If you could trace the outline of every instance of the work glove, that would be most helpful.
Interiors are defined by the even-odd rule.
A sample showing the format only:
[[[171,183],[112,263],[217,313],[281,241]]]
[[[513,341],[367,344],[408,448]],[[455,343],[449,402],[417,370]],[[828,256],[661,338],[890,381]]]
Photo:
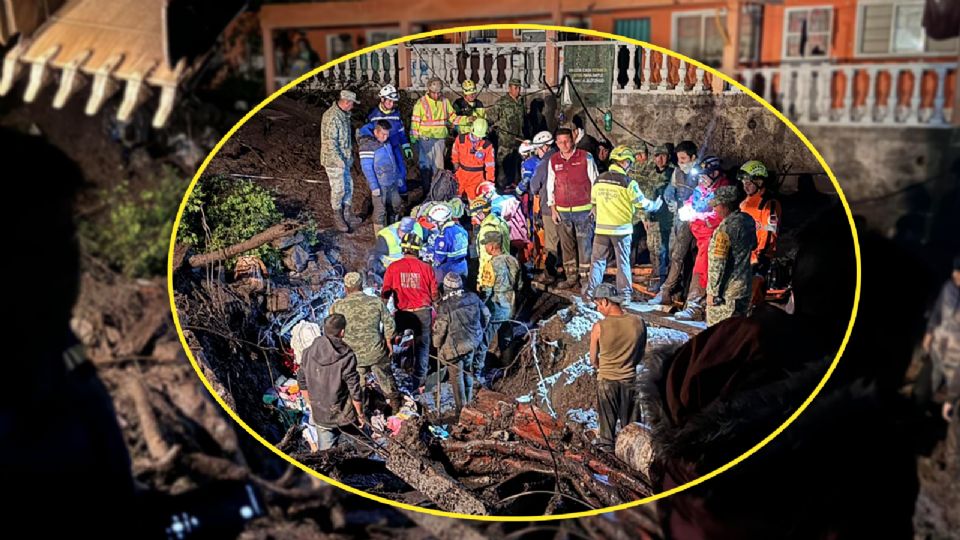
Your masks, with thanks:
[[[381,189],[377,188],[379,189],[375,189],[371,192],[374,197],[379,197],[381,194]]]
[[[653,200],[644,197],[641,201],[641,207],[644,211],[649,212],[655,212],[659,210],[663,203],[662,197],[657,197],[657,199]]]
[[[413,152],[411,147],[410,144],[404,144],[402,147],[403,155],[404,155],[406,159],[412,159],[413,155]],[[414,140],[415,142],[415,138],[411,138],[412,143]]]
[[[410,144],[415,144],[418,142],[418,138],[417,135],[411,134],[409,138],[410,142]],[[405,152],[407,151],[405,150],[404,150]]]
[[[688,205],[683,205],[677,212],[677,216],[679,220],[684,222],[688,222],[692,221],[695,217],[696,213],[692,206]]]

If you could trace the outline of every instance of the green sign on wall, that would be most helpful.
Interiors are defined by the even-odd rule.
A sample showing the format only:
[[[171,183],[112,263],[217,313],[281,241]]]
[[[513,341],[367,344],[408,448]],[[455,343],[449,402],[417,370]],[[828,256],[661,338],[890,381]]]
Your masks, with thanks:
[[[564,72],[576,89],[587,107],[596,107],[607,108],[611,106],[612,100],[612,87],[615,65],[615,44],[569,45],[564,45],[563,52]],[[570,98],[575,105],[580,104],[571,90]]]

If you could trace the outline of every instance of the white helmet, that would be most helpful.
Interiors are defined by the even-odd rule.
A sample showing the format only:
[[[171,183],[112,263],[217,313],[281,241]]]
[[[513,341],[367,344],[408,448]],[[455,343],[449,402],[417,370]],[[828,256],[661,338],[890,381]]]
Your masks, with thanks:
[[[524,140],[519,146],[518,151],[521,155],[527,155],[533,152],[540,145],[536,145],[532,143],[528,140]]]
[[[554,141],[553,135],[548,131],[541,131],[534,136],[532,142],[535,147],[543,145],[548,145],[553,143]]]
[[[452,213],[451,209],[445,204],[437,204],[429,210],[428,216],[430,220],[437,224],[441,224],[445,223],[451,219]]]
[[[398,92],[395,86],[391,84],[386,84],[388,85],[383,86],[379,92],[379,97],[384,98],[395,101],[399,101],[399,97]]]

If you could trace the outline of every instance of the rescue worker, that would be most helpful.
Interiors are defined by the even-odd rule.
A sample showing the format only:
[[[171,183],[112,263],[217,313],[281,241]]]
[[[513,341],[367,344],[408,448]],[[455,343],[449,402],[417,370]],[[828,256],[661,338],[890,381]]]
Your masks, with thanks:
[[[466,133],[462,133],[456,137],[451,154],[451,159],[460,191],[459,195],[472,202],[477,196],[477,187],[484,182],[492,182],[496,179],[495,172],[496,166],[493,146],[486,138],[488,126],[486,120],[481,117],[472,122],[472,130]]]
[[[525,113],[525,105],[521,96],[522,83],[520,79],[512,78],[508,84],[508,94],[503,96],[495,103],[494,108],[496,115],[494,122],[497,130],[497,143],[496,160],[499,165],[497,183],[501,190],[516,183],[519,169],[519,156],[516,151],[523,136],[523,125]]]
[[[389,141],[390,135],[390,123],[385,120],[380,120],[364,126],[358,131],[358,143],[361,166],[370,189],[373,206],[373,220],[375,225],[381,228],[394,221],[401,212],[402,203],[399,192],[399,187],[402,182],[399,167],[396,160],[396,155]]]
[[[598,165],[603,160],[601,159],[600,144],[596,138],[586,132],[584,121],[582,116],[578,114],[572,118],[573,127],[572,131],[576,148],[581,149],[591,154]]]
[[[457,418],[465,404],[473,400],[475,375],[477,371],[477,352],[483,341],[484,331],[490,319],[489,310],[475,293],[464,290],[462,278],[458,273],[450,272],[443,279],[443,295],[437,306],[436,320],[433,325],[432,338],[440,360],[449,370],[449,378],[454,389],[453,393]]]
[[[352,131],[350,113],[358,101],[354,92],[347,90],[342,90],[339,95],[339,99],[324,112],[321,122],[321,163],[327,174],[331,191],[331,204],[333,211],[334,227],[341,232],[349,232],[351,227],[359,226],[360,221],[353,213],[351,208],[353,189],[351,169],[353,163],[352,144]]]
[[[435,224],[436,232],[432,235],[429,252],[438,283],[449,272],[454,272],[466,278],[468,271],[468,266],[467,262],[469,237],[466,231],[457,221],[453,219],[452,212],[447,204],[438,204],[431,209],[429,215],[430,221]]]
[[[936,395],[944,386],[947,390],[947,398],[942,407],[942,413],[946,421],[950,422],[950,414],[956,414],[952,407],[960,392],[960,255],[954,258],[951,278],[945,282],[938,296],[930,316],[922,343],[922,350],[930,356],[932,366],[931,395]]]
[[[534,136],[533,143],[537,145],[535,155],[539,157],[539,161],[530,179],[530,192],[533,197],[532,214],[536,235],[544,252],[543,272],[537,277],[536,281],[550,286],[557,281],[557,268],[559,261],[559,239],[556,225],[553,220],[550,207],[547,203],[547,166],[552,155],[557,152],[553,135],[545,130]]]
[[[621,144],[613,149],[610,156],[611,164],[608,171],[599,175],[591,190],[592,212],[595,216],[596,225],[592,248],[590,277],[583,294],[589,298],[603,279],[608,259],[611,255],[615,256],[617,267],[616,283],[619,293],[626,303],[632,298],[632,275],[630,261],[630,248],[633,225],[632,224],[635,213],[644,209],[658,209],[662,201],[648,200],[641,193],[636,181],[628,177],[628,172],[635,160],[635,150]]]
[[[462,96],[456,99],[453,103],[454,110],[460,119],[460,122],[457,128],[458,133],[470,133],[472,129],[472,122],[469,118],[480,119],[486,119],[486,111],[482,102],[478,99],[479,91],[475,82],[469,79],[463,81],[462,86]]]
[[[673,220],[671,210],[664,205],[655,210],[642,212],[641,222],[646,234],[646,242],[653,271],[653,278],[650,289],[655,293],[659,292],[660,285],[666,281],[669,267],[669,240]],[[652,161],[646,160],[642,166],[630,171],[629,176],[637,181],[641,193],[648,200],[661,199],[670,183],[673,171],[668,162],[669,153],[665,145],[657,145],[653,150]]]
[[[422,226],[413,218],[408,216],[395,223],[378,231],[374,247],[368,261],[368,272],[382,278],[387,267],[393,262],[402,258],[401,241],[404,235],[408,233],[413,233],[421,239],[421,245],[426,234]]]
[[[664,189],[664,202],[671,215],[672,223],[669,242],[669,254],[670,258],[667,275],[655,297],[648,302],[653,305],[671,305],[673,298],[673,293],[682,288],[681,279],[684,274],[685,259],[696,246],[687,221],[680,220],[677,215],[679,209],[692,194],[697,181],[692,175],[693,168],[696,163],[698,149],[692,141],[685,140],[680,142],[675,148],[677,166],[673,168],[673,173],[670,184]]]
[[[521,196],[527,194],[529,190],[529,185],[537,166],[540,162],[540,158],[536,151],[539,146],[529,140],[525,140],[518,146],[518,151],[522,159],[520,181],[516,189],[516,193]]]
[[[503,218],[492,211],[492,205],[489,199],[483,197],[474,200],[471,204],[470,209],[471,220],[477,232],[473,242],[479,259],[478,272],[482,272],[490,257],[487,251],[483,248],[481,240],[490,232],[497,232],[500,236],[502,242],[501,249],[505,252],[509,252],[510,246],[510,226]]]
[[[597,167],[592,155],[585,151],[574,147],[573,133],[568,129],[562,128],[556,132],[556,140],[559,151],[551,156],[547,163],[547,204],[550,208],[551,217],[557,228],[563,255],[563,265],[567,279],[557,287],[563,290],[579,288],[582,280],[586,281],[591,259],[594,215],[592,210],[591,195],[592,186],[598,175]]]
[[[761,161],[751,160],[742,165],[737,178],[742,184],[746,196],[739,208],[754,219],[756,226],[757,246],[751,256],[754,284],[751,304],[756,305],[764,300],[767,287],[766,278],[772,259],[775,254],[778,230],[782,215],[782,208],[780,203],[767,188],[768,170]]]
[[[716,190],[724,186],[730,186],[730,181],[721,173],[721,160],[713,155],[702,159],[692,171],[698,178],[698,185],[689,199],[678,211],[678,219],[690,222],[690,231],[696,241],[697,253],[693,270],[693,276],[684,309],[675,315],[676,320],[689,320],[702,321],[704,317],[704,296],[707,283],[708,250],[711,237],[721,220],[708,202],[713,199]]]
[[[372,372],[376,379],[393,412],[398,411],[402,404],[391,367],[391,340],[395,332],[395,321],[380,298],[366,294],[363,290],[363,279],[360,273],[350,272],[345,275],[343,280],[346,295],[332,304],[329,314],[342,314],[348,322],[342,339],[352,349],[356,356],[357,369],[360,376],[360,384],[364,387],[368,374]]]
[[[600,446],[611,452],[615,445],[618,420],[622,428],[640,419],[638,412],[638,395],[636,385],[637,367],[643,360],[647,337],[646,325],[640,317],[626,312],[621,308],[625,300],[610,283],[602,283],[597,286],[594,296],[598,310],[603,317],[593,325],[590,334],[590,362],[597,373],[597,405]]]
[[[413,153],[407,133],[400,115],[398,104],[399,100],[399,93],[393,84],[387,84],[379,91],[380,103],[371,110],[367,117],[367,123],[373,123],[383,119],[390,123],[390,135],[389,142],[394,152],[395,160],[399,170],[400,183],[398,187],[399,194],[404,195],[407,191],[407,173],[406,160],[413,158]]]
[[[708,246],[708,265],[706,295],[706,323],[711,326],[722,320],[735,316],[745,316],[748,311],[752,294],[752,275],[750,263],[750,257],[757,245],[756,226],[752,217],[740,210],[740,192],[736,186],[724,186],[718,189],[709,203],[715,210],[718,218],[722,220],[713,233]]]
[[[347,323],[342,314],[331,314],[324,321],[324,335],[316,339],[303,353],[303,360],[296,376],[303,396],[310,406],[310,423],[316,427],[318,450],[328,450],[337,444],[341,431],[354,425],[362,429],[365,425],[362,403],[361,383],[355,353],[343,340]]]
[[[481,267],[478,282],[478,289],[490,313],[489,323],[485,327],[484,339],[475,362],[477,369],[476,376],[482,377],[487,352],[493,344],[493,340],[497,337],[497,350],[501,354],[505,351],[509,343],[507,332],[500,332],[503,323],[508,322],[513,318],[516,296],[516,292],[520,287],[520,267],[518,261],[503,249],[503,237],[499,232],[489,231],[481,239],[481,249],[487,253],[487,262]]]
[[[418,394],[422,394],[428,368],[433,301],[438,297],[438,289],[433,267],[417,258],[422,247],[420,237],[412,233],[408,233],[402,239],[403,257],[389,266],[385,272],[381,296],[386,300],[395,295],[396,317],[396,326],[398,334],[410,328],[416,337],[415,354],[416,361],[413,374]]]
[[[430,193],[431,182],[435,173],[444,168],[444,161],[446,149],[446,140],[450,128],[458,123],[459,119],[448,99],[442,95],[442,82],[438,77],[433,77],[427,83],[427,93],[416,102],[413,108],[411,121],[410,142],[419,146],[419,164],[421,183],[425,197]]]
[[[494,191],[489,194],[492,213],[501,217],[508,224],[508,249],[504,252],[509,252],[517,258],[522,266],[527,260],[526,252],[529,243],[526,217],[520,199],[513,194]]]

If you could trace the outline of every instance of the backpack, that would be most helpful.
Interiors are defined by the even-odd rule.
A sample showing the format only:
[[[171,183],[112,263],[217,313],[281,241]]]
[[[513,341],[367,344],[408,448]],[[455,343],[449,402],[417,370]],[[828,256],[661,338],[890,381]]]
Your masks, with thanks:
[[[451,171],[441,169],[435,172],[432,182],[430,192],[425,200],[432,201],[446,201],[458,197],[459,191],[459,184]]]

